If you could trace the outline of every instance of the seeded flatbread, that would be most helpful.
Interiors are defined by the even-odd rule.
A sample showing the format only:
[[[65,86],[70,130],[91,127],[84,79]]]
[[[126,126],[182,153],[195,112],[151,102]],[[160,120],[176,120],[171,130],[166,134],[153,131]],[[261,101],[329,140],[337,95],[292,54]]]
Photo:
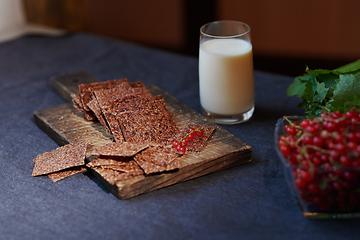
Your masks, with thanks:
[[[106,123],[102,123],[106,126],[108,126],[109,132],[111,134],[113,134],[116,142],[123,142],[124,140],[120,127],[118,122],[114,116],[113,107],[116,103],[125,97],[127,97],[130,95],[142,95],[151,96],[151,93],[144,86],[142,82],[130,83],[124,82],[110,89],[103,89],[95,91],[94,90],[94,94],[97,100],[102,113],[102,115]]]
[[[123,134],[126,140],[127,141],[135,143],[154,143],[167,145],[171,143],[175,138],[175,137],[178,132],[176,126],[171,124],[166,124],[167,118],[160,114],[143,114],[133,113],[124,113],[118,118],[121,128]]]
[[[124,79],[112,80],[107,81],[103,82],[98,82],[86,84],[80,84],[79,86],[79,90],[82,103],[83,106],[86,111],[90,111],[90,110],[87,105],[95,96],[93,94],[94,91],[102,89],[108,89],[113,87],[124,82],[128,82],[128,81],[125,77]]]
[[[140,112],[151,107],[150,105],[152,101],[152,95],[149,94],[145,92],[139,92],[141,93],[136,93],[127,95],[117,100],[112,102],[110,106],[106,110],[110,112],[114,115],[117,116],[122,113],[127,112]]]
[[[38,156],[34,159],[35,165],[31,176],[36,176],[43,175],[60,171],[69,168],[77,166],[82,166],[86,163],[84,163],[87,144],[85,141],[79,141],[62,146],[49,152],[44,153]]]
[[[65,178],[73,175],[79,173],[87,171],[85,167],[74,167],[72,168],[71,168],[57,172],[48,174],[48,177],[54,182],[60,181],[61,180]]]
[[[104,101],[104,98],[98,98],[100,99],[99,104],[101,108],[109,127],[112,134],[113,134],[115,141],[120,143],[125,141],[123,134],[122,129],[117,119],[116,114],[118,112],[123,111],[119,108],[115,108],[116,104],[118,104],[123,101],[127,101],[127,99],[131,99],[137,94],[133,94],[124,97],[115,101],[109,102]]]
[[[109,106],[112,105],[112,102],[116,101],[126,96],[136,94],[145,94],[151,96],[151,95],[148,89],[146,89],[144,85],[139,83],[135,83],[135,84],[125,82],[108,89],[102,89],[94,91],[94,95],[98,100],[100,107],[104,108]],[[131,87],[134,85],[136,87]]]
[[[137,156],[134,156],[134,159],[144,171],[146,175],[147,174],[158,173],[166,171],[166,167],[157,165],[152,163],[153,162],[149,162],[140,156],[139,155],[135,155]]]
[[[98,157],[94,159],[86,165],[86,166],[91,168],[96,167],[108,165],[117,165],[122,162],[128,162],[132,159],[128,157],[109,156],[98,156]]]
[[[73,106],[76,110],[84,115],[85,119],[90,120],[88,121],[96,120],[96,118],[95,114],[91,111],[85,110],[85,109],[81,100],[81,97],[79,93],[77,94],[73,94],[71,95],[72,99]]]
[[[115,143],[110,143],[105,145],[94,150],[89,153],[91,155],[115,156],[119,156],[128,157],[132,156],[148,147],[150,145],[146,144],[138,144],[129,142]]]
[[[99,122],[104,126],[107,133],[111,134],[111,131],[105,119],[101,109],[96,98],[94,98],[87,104],[88,106],[95,115]]]
[[[145,87],[144,83],[141,81],[136,81],[138,82],[133,82],[129,83],[129,86],[132,88],[141,88]]]
[[[100,166],[101,167],[97,167],[91,168],[95,171],[110,184],[113,185],[118,181],[120,181],[128,179],[131,175],[125,172],[104,168]]]
[[[173,147],[169,146],[156,145],[148,148],[135,155],[134,159],[144,171],[146,174],[155,173],[177,169],[180,167],[180,163],[178,161],[178,156],[177,152]]]
[[[122,132],[126,141],[137,143],[155,143],[167,145],[171,143],[179,132],[171,114],[163,105],[158,98],[154,97],[150,98],[144,98],[140,96],[130,96],[113,106],[113,110],[112,113],[116,116],[119,121]]]
[[[166,103],[162,95],[155,95],[157,96],[153,96],[155,97],[153,98],[156,105],[160,105],[159,104],[164,108],[167,113],[167,115],[173,116],[172,115],[166,104]]]
[[[78,93],[76,94],[71,94],[73,106],[76,110],[83,114],[84,114],[85,110],[82,105],[81,98],[80,99],[80,94]]]
[[[139,175],[143,174],[143,171],[133,159],[129,157],[108,156],[99,156],[87,164],[87,167],[94,168],[99,167],[120,171],[125,172],[133,176]]]
[[[209,140],[213,133],[216,129],[216,127],[212,126],[201,125],[197,124],[189,124],[179,135],[179,137],[177,137],[178,140],[185,136],[188,132],[190,128],[196,128],[194,129],[202,128],[204,129],[204,133],[203,136],[199,137],[200,136],[195,136],[193,140],[188,142],[188,146],[187,144],[186,149],[188,151],[199,152],[203,150],[208,140]]]
[[[106,120],[111,133],[113,136],[116,142],[120,143],[125,141],[123,134],[118,121],[114,115],[113,115],[109,112],[103,112],[104,116]]]
[[[95,90],[94,93],[95,96],[98,101],[100,107],[102,108],[106,107],[111,104],[111,102],[123,97],[124,96],[124,92],[126,92],[130,87],[128,82],[123,82],[125,83],[122,83],[113,87],[114,88]]]

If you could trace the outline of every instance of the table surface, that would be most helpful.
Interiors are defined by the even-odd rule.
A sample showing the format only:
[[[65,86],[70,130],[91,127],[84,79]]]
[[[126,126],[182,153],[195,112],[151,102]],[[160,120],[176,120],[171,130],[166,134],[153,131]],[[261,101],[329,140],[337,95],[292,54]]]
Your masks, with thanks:
[[[196,58],[156,50],[133,44],[86,34],[72,34],[56,38],[37,36],[28,36],[0,44],[0,111],[1,115],[0,138],[0,237],[4,239],[213,239],[360,239],[360,220],[310,220],[303,217],[289,190],[283,174],[281,165],[274,148],[273,133],[277,119],[285,115],[300,115],[304,112],[296,107],[300,99],[286,97],[286,89],[294,78],[255,71],[255,113],[251,120],[239,125],[223,126],[227,130],[252,146],[253,156],[252,162],[148,193],[126,200],[118,200],[91,174],[78,174],[53,184],[48,177],[30,177],[35,163],[31,160],[39,154],[55,149],[59,146],[36,126],[33,111],[66,103],[53,89],[50,81],[51,77],[84,70],[102,81],[125,77],[132,81],[142,81],[146,84],[155,84],[200,113],[198,89],[198,63]]]

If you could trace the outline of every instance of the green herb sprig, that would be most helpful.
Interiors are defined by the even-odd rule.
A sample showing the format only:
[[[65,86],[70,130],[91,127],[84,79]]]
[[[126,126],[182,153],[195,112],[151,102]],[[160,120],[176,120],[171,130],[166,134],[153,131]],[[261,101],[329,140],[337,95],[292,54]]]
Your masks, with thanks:
[[[355,61],[333,70],[320,69],[311,70],[307,67],[304,75],[296,77],[293,82],[288,88],[286,92],[289,97],[295,96],[295,95],[303,100],[297,107],[304,108],[307,115],[316,116],[320,115],[321,112],[326,111],[326,112],[339,111],[343,113],[354,107],[360,108],[360,60]]]

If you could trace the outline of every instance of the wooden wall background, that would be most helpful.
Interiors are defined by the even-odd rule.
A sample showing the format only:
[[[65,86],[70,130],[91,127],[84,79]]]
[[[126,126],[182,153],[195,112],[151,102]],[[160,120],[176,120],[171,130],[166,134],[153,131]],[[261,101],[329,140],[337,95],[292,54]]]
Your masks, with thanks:
[[[331,68],[353,60],[360,59],[360,19],[357,14],[360,7],[360,1],[356,0],[215,0],[135,0],[131,1],[123,0],[23,0],[25,11],[29,22],[65,29],[71,32],[82,31],[134,42],[150,46],[197,56],[199,29],[201,25],[209,21],[225,19],[242,21],[248,23],[252,30],[252,40],[255,58],[255,66],[267,70],[290,68],[289,59],[300,67],[294,71],[302,73],[305,64],[316,63],[316,67]]]

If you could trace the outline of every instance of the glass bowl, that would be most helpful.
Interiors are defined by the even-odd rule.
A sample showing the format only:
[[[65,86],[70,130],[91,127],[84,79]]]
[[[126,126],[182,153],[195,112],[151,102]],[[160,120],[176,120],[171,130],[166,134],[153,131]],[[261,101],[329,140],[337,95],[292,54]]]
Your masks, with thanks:
[[[292,163],[287,159],[283,155],[278,144],[279,140],[281,136],[287,134],[284,129],[285,125],[289,122],[284,118],[280,118],[277,123],[274,131],[275,149],[282,163],[285,177],[290,188],[290,190],[303,214],[307,218],[319,218],[323,219],[340,218],[360,218],[360,167],[326,167],[322,165],[318,166],[306,166]],[[305,118],[297,116],[286,117],[293,122],[299,122]]]

